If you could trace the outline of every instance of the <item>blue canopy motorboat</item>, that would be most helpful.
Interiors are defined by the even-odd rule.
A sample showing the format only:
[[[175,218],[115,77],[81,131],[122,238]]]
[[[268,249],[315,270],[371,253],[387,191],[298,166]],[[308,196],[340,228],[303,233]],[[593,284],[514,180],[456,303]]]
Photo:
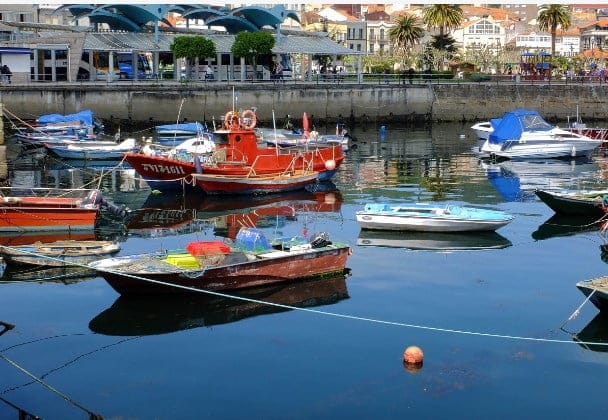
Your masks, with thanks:
[[[448,203],[405,203],[385,204],[367,203],[363,210],[356,212],[356,218],[362,229],[404,231],[445,232],[460,232],[493,231],[511,222],[514,217],[503,211],[472,207],[461,206]]]
[[[517,109],[505,113],[496,126],[492,125],[488,138],[480,147],[480,153],[491,157],[511,159],[556,158],[586,156],[602,144],[602,140],[592,138],[576,133],[568,131],[552,125],[545,121],[537,111],[524,109]]]

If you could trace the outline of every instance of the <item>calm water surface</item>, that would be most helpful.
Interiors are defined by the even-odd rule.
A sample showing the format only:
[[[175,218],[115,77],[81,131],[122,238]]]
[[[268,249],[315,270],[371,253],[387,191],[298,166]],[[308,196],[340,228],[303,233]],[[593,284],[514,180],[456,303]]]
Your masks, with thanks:
[[[348,260],[351,276],[257,291],[254,297],[309,309],[305,312],[206,296],[134,299],[123,299],[102,279],[94,276],[42,281],[53,274],[6,270],[0,282],[0,319],[17,327],[0,335],[0,418],[18,418],[17,406],[30,413],[50,419],[86,418],[92,412],[107,418],[149,419],[200,418],[330,419],[343,418],[570,418],[584,412],[587,417],[603,415],[608,372],[608,347],[582,344],[578,341],[608,341],[608,323],[589,302],[573,320],[560,327],[584,300],[574,283],[606,273],[600,249],[605,240],[597,225],[571,227],[585,222],[552,218],[552,211],[534,197],[534,188],[603,188],[608,164],[602,150],[588,160],[574,161],[483,163],[473,153],[476,142],[466,125],[438,125],[427,131],[389,127],[383,141],[375,127],[353,131],[359,140],[334,180],[335,190],[243,201],[155,195],[128,170],[112,172],[75,164],[68,170],[33,153],[20,155],[13,182],[63,186],[96,185],[99,174],[105,194],[135,211],[127,224],[104,219],[96,237],[120,239],[123,255],[184,246],[190,241],[232,236],[241,225],[257,224],[269,237],[329,232],[331,238],[350,243],[354,251]],[[353,215],[368,201],[447,200],[513,212],[517,219],[493,235],[460,236],[361,233]],[[424,349],[423,369],[410,373],[402,364],[403,350],[413,344]],[[25,374],[23,369],[44,381],[43,385]],[[4,243],[18,243],[21,238],[6,237]]]

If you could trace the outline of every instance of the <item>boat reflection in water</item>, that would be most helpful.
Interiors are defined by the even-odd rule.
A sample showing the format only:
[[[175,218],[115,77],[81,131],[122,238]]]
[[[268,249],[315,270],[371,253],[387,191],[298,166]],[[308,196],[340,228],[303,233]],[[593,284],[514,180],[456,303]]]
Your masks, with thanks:
[[[212,225],[218,230],[217,235],[234,238],[241,226],[254,227],[264,223],[264,218],[272,218],[275,225],[277,216],[284,220],[295,219],[298,213],[307,212],[339,212],[343,201],[340,192],[330,183],[324,183],[326,188],[316,191],[297,191],[289,193],[253,196],[213,197],[194,192],[184,194],[167,192],[163,193],[151,193],[142,207],[131,214],[126,226],[130,235],[145,236],[162,236],[172,234],[198,231]]]
[[[600,231],[601,225],[601,220],[596,217],[563,215],[555,214],[538,227],[537,230],[532,233],[532,238],[536,240],[543,240],[558,237],[570,236],[586,232]]]
[[[587,157],[574,159],[552,159],[523,161],[511,160],[495,163],[481,162],[482,167],[486,170],[486,174],[490,182],[501,196],[507,201],[528,201],[537,200],[534,190],[545,189],[549,187],[552,189],[561,188],[567,189],[568,185],[577,185],[576,189],[581,189],[578,180],[583,179],[596,179],[595,174],[599,169],[598,165]]]
[[[579,343],[580,346],[588,350],[596,352],[608,352],[608,314],[600,312],[578,333],[571,333],[573,340]],[[593,343],[599,343],[597,344],[591,344]]]
[[[395,247],[416,250],[455,251],[470,250],[499,249],[511,246],[512,244],[508,239],[495,232],[444,233],[438,232],[402,232],[361,230],[357,242],[357,246]]]
[[[333,304],[349,297],[346,284],[346,274],[334,277],[242,290],[230,294],[256,300],[250,301],[201,293],[197,294],[170,295],[120,296],[113,304],[90,321],[89,326],[91,331],[102,334],[116,336],[132,336],[164,334],[194,328],[225,324],[260,315],[284,312],[291,309],[266,304],[260,301],[296,307],[312,307]]]
[[[12,282],[21,282],[56,283],[71,284],[95,278],[97,275],[96,271],[91,269],[80,267],[28,267],[5,265],[0,278],[0,284]]]

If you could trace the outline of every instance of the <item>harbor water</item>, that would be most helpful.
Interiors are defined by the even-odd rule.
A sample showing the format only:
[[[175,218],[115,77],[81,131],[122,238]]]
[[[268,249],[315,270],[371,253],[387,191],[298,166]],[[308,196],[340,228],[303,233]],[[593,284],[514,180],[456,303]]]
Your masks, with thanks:
[[[75,187],[100,185],[105,196],[133,211],[128,221],[102,217],[95,237],[120,240],[122,255],[185,247],[189,241],[229,238],[241,226],[257,226],[269,237],[310,236],[326,231],[331,239],[351,244],[347,276],[267,288],[242,301],[210,295],[122,298],[101,278],[92,273],[40,273],[6,268],[0,280],[0,320],[16,326],[0,335],[0,419],[19,418],[19,410],[48,419],[84,419],[94,414],[107,418],[149,419],[252,418],[277,419],[410,418],[561,418],[602,416],[608,361],[608,323],[574,286],[578,281],[605,275],[607,266],[601,247],[606,240],[600,224],[560,218],[534,196],[534,189],[604,189],[608,161],[601,148],[588,159],[493,163],[481,161],[474,152],[478,142],[467,125],[439,123],[428,128],[377,126],[353,129],[356,140],[331,185],[321,185],[317,191],[249,199],[152,192],[129,168],[73,161],[66,165],[38,151],[23,151],[8,138],[12,182],[22,185]],[[515,215],[514,221],[493,234],[439,235],[361,232],[354,215],[368,202],[441,201],[503,210]],[[414,344],[424,352],[424,365],[414,370],[403,364],[403,351]],[[15,243],[24,238],[4,237],[2,243]],[[282,306],[263,304],[266,299]]]

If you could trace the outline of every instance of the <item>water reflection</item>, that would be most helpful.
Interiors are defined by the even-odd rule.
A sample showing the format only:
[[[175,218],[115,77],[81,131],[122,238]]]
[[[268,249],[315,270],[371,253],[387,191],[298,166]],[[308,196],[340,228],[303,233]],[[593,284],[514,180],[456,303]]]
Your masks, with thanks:
[[[297,220],[298,214],[309,212],[317,213],[326,212],[339,212],[343,199],[341,194],[332,183],[324,185],[323,189],[312,191],[303,190],[280,194],[253,196],[236,196],[229,199],[224,197],[208,196],[194,192],[184,194],[178,193],[150,194],[142,207],[132,213],[126,223],[130,235],[143,236],[161,236],[196,231],[211,227],[215,229],[215,235],[234,239],[239,229],[243,227],[283,226],[286,222]]]
[[[538,227],[532,234],[532,238],[536,240],[542,240],[555,237],[570,236],[585,232],[600,231],[601,225],[601,220],[596,217],[578,216],[555,214]]]
[[[217,296],[200,294],[201,295],[153,296],[120,296],[113,304],[90,321],[89,328],[94,332],[107,335],[122,336],[157,335],[194,328],[225,324],[260,315],[284,312],[290,309],[255,302]],[[336,277],[263,287],[241,291],[234,295],[256,300],[297,307],[312,307],[333,304],[349,297],[346,284],[346,276],[341,275]]]
[[[96,277],[96,271],[81,267],[41,267],[4,265],[0,279],[0,283],[11,282],[33,282],[44,283],[53,282],[67,284],[71,284],[91,279]]]
[[[495,163],[480,161],[481,166],[486,172],[488,180],[506,201],[523,201],[536,200],[534,192],[537,189],[580,189],[591,180],[597,179],[599,171],[599,165],[591,158],[582,158],[578,159],[555,159],[520,161],[512,160]]]
[[[361,230],[357,242],[358,246],[394,247],[415,250],[451,251],[472,250],[497,249],[505,248],[513,245],[508,239],[495,232],[455,233],[419,232],[400,232],[365,230]]]
[[[579,332],[572,335],[573,340],[579,343],[580,346],[588,350],[596,352],[608,352],[608,314],[600,312]],[[601,344],[588,344],[590,343],[603,343]]]

